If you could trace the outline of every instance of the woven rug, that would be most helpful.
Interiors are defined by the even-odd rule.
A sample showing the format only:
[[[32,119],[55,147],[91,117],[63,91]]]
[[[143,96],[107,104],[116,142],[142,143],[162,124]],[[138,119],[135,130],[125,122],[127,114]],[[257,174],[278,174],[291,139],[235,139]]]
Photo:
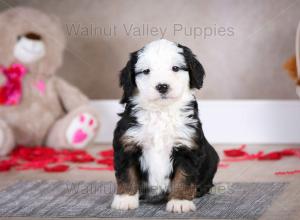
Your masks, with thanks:
[[[55,181],[21,181],[7,188],[0,192],[0,217],[64,217],[87,218],[92,217],[135,218],[209,218],[232,219],[257,219],[271,204],[276,197],[285,187],[287,183],[221,183],[216,185],[211,191],[211,193],[200,198],[195,199],[197,210],[194,212],[179,214],[169,213],[165,211],[165,204],[147,204],[141,200],[139,209],[126,211],[111,210],[110,205],[115,189],[115,185],[111,182],[77,182]]]

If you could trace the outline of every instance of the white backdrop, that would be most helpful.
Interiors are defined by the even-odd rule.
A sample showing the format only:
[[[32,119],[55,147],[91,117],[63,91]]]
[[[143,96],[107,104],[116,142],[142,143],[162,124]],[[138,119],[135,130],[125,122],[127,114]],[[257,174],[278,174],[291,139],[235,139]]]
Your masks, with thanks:
[[[300,101],[296,100],[283,101],[255,100],[230,100],[226,101],[199,101],[200,118],[203,124],[204,131],[207,138],[211,143],[222,144],[239,144],[243,143],[262,144],[300,144]],[[100,115],[101,127],[98,135],[96,141],[100,143],[112,143],[113,133],[115,125],[119,118],[117,113],[122,111],[123,107],[119,104],[117,100],[104,100],[102,101],[94,101],[90,104],[97,109]]]

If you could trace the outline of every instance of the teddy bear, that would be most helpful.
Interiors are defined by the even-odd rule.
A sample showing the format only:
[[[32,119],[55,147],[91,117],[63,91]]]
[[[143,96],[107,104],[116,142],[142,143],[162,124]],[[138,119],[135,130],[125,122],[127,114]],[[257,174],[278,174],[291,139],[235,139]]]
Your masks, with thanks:
[[[97,112],[88,105],[89,100],[81,91],[64,80],[55,75],[57,69],[61,66],[66,42],[62,27],[57,17],[45,14],[35,9],[24,7],[16,7],[6,10],[0,14],[0,27],[1,31],[0,40],[0,155],[8,155],[16,145],[29,146],[47,146],[57,148],[67,148],[78,149],[86,147],[94,138],[99,128],[99,124]]]

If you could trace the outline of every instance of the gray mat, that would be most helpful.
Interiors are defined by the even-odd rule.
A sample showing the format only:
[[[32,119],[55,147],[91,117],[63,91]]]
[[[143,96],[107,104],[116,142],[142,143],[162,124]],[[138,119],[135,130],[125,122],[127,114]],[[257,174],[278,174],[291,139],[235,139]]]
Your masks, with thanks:
[[[39,181],[27,182],[23,181],[11,186],[0,192],[0,216],[13,217],[79,217],[77,218],[89,217],[142,218],[208,218],[235,219],[255,219],[262,215],[272,201],[284,188],[287,183],[226,183],[218,184],[212,189],[211,194],[195,200],[197,211],[183,214],[176,214],[165,212],[165,204],[150,205],[141,201],[139,209],[127,211],[121,211],[113,210],[109,208],[115,188],[114,184],[110,182],[77,182],[55,181]]]

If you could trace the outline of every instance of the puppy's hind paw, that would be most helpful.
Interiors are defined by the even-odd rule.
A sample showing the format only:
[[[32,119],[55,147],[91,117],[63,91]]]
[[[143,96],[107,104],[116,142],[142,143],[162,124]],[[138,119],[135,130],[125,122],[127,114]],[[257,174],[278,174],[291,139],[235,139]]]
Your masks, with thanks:
[[[196,207],[192,200],[185,200],[171,199],[167,204],[166,209],[168,212],[183,213],[193,211],[197,210],[196,209]]]
[[[134,195],[123,194],[121,195],[116,194],[114,197],[113,201],[111,205],[111,208],[116,209],[122,210],[126,210],[138,208],[139,204],[139,198],[138,193]]]

